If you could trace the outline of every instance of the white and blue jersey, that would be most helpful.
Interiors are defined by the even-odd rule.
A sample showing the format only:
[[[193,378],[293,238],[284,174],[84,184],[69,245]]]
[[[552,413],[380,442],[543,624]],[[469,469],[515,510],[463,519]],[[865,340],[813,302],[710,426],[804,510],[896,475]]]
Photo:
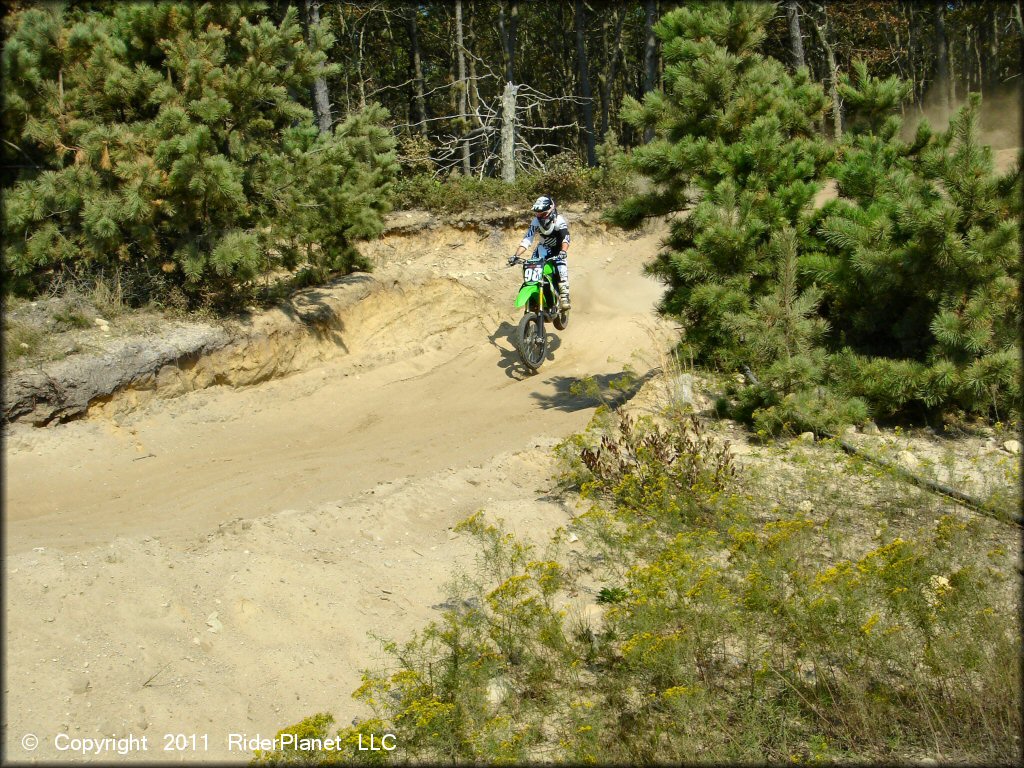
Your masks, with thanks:
[[[570,240],[569,230],[567,222],[561,214],[556,214],[554,224],[549,234],[543,234],[539,220],[535,216],[531,221],[528,229],[520,244],[525,250],[530,248],[534,238],[538,233],[542,236],[536,252],[539,255],[546,258],[550,257],[554,261],[564,262],[565,257],[562,252],[561,247],[563,243],[568,244]]]

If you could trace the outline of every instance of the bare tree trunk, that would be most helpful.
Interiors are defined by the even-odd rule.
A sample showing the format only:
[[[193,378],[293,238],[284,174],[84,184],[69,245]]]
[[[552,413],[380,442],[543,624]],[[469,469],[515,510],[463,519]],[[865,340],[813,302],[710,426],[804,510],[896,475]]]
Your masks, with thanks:
[[[614,12],[616,26],[613,41],[610,45],[605,40],[605,66],[599,77],[602,94],[601,136],[604,141],[610,126],[609,117],[611,110],[616,79],[616,73],[625,15],[618,8]],[[610,17],[605,16],[606,28]]]
[[[357,73],[359,82],[359,103],[360,109],[365,109],[366,105],[366,84],[363,72],[365,24],[359,29],[358,40]]]
[[[948,95],[950,110],[954,109],[957,99],[957,90],[956,85],[958,73],[958,56],[955,45],[949,45],[947,40],[948,57],[949,63],[949,90]],[[963,52],[967,44],[965,40],[961,47],[962,58],[966,59],[966,54]]]
[[[619,35],[615,41],[614,57],[612,61],[613,70],[615,63],[620,63],[623,73],[621,78],[611,78],[611,99],[613,103],[622,104],[623,99],[630,90],[629,71],[627,66],[626,47],[623,43],[623,36]],[[623,117],[616,111],[612,113],[614,117],[614,132],[621,138],[629,127],[623,125]]]
[[[515,143],[516,139],[515,122],[515,69],[514,65],[517,40],[518,17],[518,1],[510,0],[506,14],[506,0],[500,0],[498,24],[500,37],[504,54],[506,86],[503,93],[502,110],[500,162],[502,170],[502,178],[507,182],[515,182]]]
[[[986,88],[990,90],[998,86],[1000,82],[999,37],[999,17],[998,8],[990,5],[987,10],[987,16],[985,21],[987,32],[987,50],[985,60],[985,68],[984,79]]]
[[[645,32],[644,65],[644,94],[657,89],[657,38],[654,31],[657,13],[657,0],[645,0]],[[654,138],[654,128],[646,128],[644,137],[645,143]]]
[[[584,130],[588,165],[594,168],[597,164],[593,112],[592,92],[589,77],[589,66],[585,43],[587,18],[583,0],[575,0],[575,17],[577,54],[581,93],[583,100]]]
[[[608,126],[609,103],[608,96],[609,79],[607,73],[610,47],[609,40],[609,31],[613,12],[603,14],[602,23],[602,65],[598,67],[597,86],[601,98],[600,119],[600,135],[603,142]]]
[[[470,112],[473,118],[474,123],[477,128],[482,127],[483,123],[480,116],[479,107],[481,100],[478,88],[478,81],[475,58],[470,55],[468,63],[468,76]],[[469,9],[467,25],[466,50],[471,52],[476,49],[476,37],[474,29],[475,14],[473,13],[474,7],[471,2]]]
[[[514,0],[509,3],[509,9],[506,15],[505,2],[502,0],[499,6],[499,31],[503,47],[505,59],[505,78],[507,82],[515,82],[514,60],[517,41],[517,31],[519,18],[518,3]]]
[[[829,41],[830,35],[826,4],[823,2],[818,6],[823,17],[823,29],[812,16],[808,15],[825,52],[829,75],[829,90],[832,101],[833,129],[833,134],[836,141],[840,141],[842,134],[842,109],[837,87],[838,71],[833,48]]]
[[[345,10],[336,4],[332,9],[334,12],[334,17],[338,26],[339,34],[339,40],[344,40],[351,45],[353,39],[349,23],[348,23]],[[352,96],[351,91],[350,68],[347,64],[343,67],[344,113],[347,114],[352,111]]]
[[[513,183],[515,179],[515,107],[517,87],[510,81],[508,81],[503,92],[502,107],[501,145],[500,151],[502,174],[502,179],[508,183]]]
[[[910,16],[910,24],[911,56],[914,63],[915,78],[914,83],[914,100],[920,112],[924,98],[924,85],[927,75],[926,65],[924,53],[924,42],[921,27],[922,12],[918,7],[915,0],[908,0],[908,5]]]
[[[987,67],[983,64],[982,57],[982,47],[987,48],[987,40],[983,42],[984,38],[982,32],[977,28],[969,29],[969,35],[973,44],[974,56],[972,71],[972,79],[976,88],[971,89],[982,93],[986,88],[988,84],[987,79]]]
[[[407,29],[410,41],[411,64],[413,79],[414,97],[413,101],[416,108],[416,118],[419,128],[420,135],[427,135],[427,120],[425,90],[421,52],[418,31],[418,7],[413,6],[407,19]]]
[[[477,83],[477,73],[475,59],[471,54],[468,61],[468,85],[469,109],[475,129],[481,129],[484,124],[481,118],[479,106],[481,101]],[[484,170],[486,147],[486,135],[483,140],[477,143],[476,147],[471,147],[471,163],[482,176]],[[476,38],[474,29],[475,9],[474,4],[471,2],[468,8],[466,49],[469,53],[476,49]]]
[[[786,0],[785,4],[790,42],[791,61],[794,71],[800,67],[806,66],[805,61],[799,17],[799,9],[797,0]]]
[[[1022,18],[1021,5],[1020,0],[1016,0],[1013,6],[1013,15],[1016,22],[1019,34],[1024,38],[1024,18]]]
[[[945,3],[941,0],[936,0],[933,7],[934,25],[934,31],[933,46],[935,58],[935,66],[934,85],[937,102],[942,109],[945,117],[950,107],[950,66],[944,16],[945,12]]]
[[[462,9],[462,0],[455,0],[456,47],[458,74],[459,112],[461,125],[459,130],[463,135],[467,132],[469,124],[467,113],[468,85],[466,78],[466,67],[464,47]],[[462,144],[462,164],[463,174],[468,176],[471,172],[470,148],[468,139],[463,139]]]
[[[322,74],[315,78],[312,86],[314,106],[320,133],[329,133],[333,123],[328,89],[326,79]],[[305,0],[305,22],[307,43],[312,45],[312,30],[320,24],[320,0]]]
[[[972,28],[969,24],[963,32],[958,53],[955,48],[956,36],[950,44],[950,68],[951,90],[950,98],[952,108],[955,108],[958,98],[958,76],[963,84],[963,91],[964,95],[973,90],[975,71],[971,61]]]
[[[557,81],[562,87],[562,94],[574,94],[579,93],[578,70],[568,55],[561,55],[556,57],[556,65],[560,71]],[[561,101],[553,102],[553,121],[558,124],[579,123],[577,111],[574,106]],[[557,14],[556,29],[570,30],[570,24],[566,16],[567,3],[559,3],[553,6],[552,12]],[[569,143],[563,140],[562,145]]]
[[[906,2],[903,6],[908,16],[908,35],[907,50],[909,79],[912,85],[912,97],[915,104],[918,103],[918,73],[916,51],[918,30],[915,25],[916,15],[913,2]]]
[[[645,21],[644,74],[644,93],[652,91],[657,87],[657,39],[654,28],[657,18],[657,0],[645,0],[644,4],[645,12]]]

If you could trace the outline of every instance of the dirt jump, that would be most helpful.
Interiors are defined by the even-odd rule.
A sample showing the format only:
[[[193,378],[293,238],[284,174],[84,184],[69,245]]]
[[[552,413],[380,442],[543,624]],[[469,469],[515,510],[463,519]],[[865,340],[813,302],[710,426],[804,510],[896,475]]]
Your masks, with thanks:
[[[537,535],[569,522],[573,513],[553,497],[553,445],[586,425],[598,403],[571,386],[587,376],[604,386],[628,368],[641,375],[659,366],[671,332],[653,309],[663,289],[641,269],[658,248],[662,227],[627,236],[577,216],[570,262],[573,305],[569,329],[553,332],[547,358],[536,375],[525,370],[513,345],[521,270],[504,266],[521,235],[520,228],[442,227],[387,236],[366,249],[376,268],[321,291],[360,289],[360,298],[343,314],[341,326],[310,343],[300,370],[247,387],[229,386],[231,371],[184,395],[124,393],[94,404],[85,417],[46,428],[13,423],[6,434],[6,694],[5,753],[10,760],[249,761],[238,737],[264,737],[317,711],[332,711],[341,723],[363,714],[350,698],[364,668],[381,662],[376,635],[401,639],[434,617],[452,567],[472,567],[473,547],[450,528],[477,509],[505,519],[512,529]],[[257,349],[232,364],[273,369],[277,352]]]

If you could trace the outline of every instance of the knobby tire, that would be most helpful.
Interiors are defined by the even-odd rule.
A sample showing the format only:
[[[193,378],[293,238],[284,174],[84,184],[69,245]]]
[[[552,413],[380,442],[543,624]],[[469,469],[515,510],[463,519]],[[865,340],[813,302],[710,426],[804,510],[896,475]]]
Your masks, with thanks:
[[[524,365],[532,371],[537,371],[546,357],[547,345],[546,333],[542,329],[540,317],[534,313],[525,313],[519,323],[517,333],[517,348]]]

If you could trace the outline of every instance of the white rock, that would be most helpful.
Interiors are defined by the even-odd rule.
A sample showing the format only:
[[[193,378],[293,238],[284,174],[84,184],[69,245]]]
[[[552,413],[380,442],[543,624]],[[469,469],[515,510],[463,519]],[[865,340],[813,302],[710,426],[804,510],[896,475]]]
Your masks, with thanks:
[[[814,507],[813,503],[809,500],[802,500],[798,506],[798,510],[803,513],[809,513],[813,511]]]
[[[898,453],[897,457],[902,464],[909,468],[916,468],[920,463],[916,456],[909,451],[903,450]]]
[[[1021,450],[1021,445],[1019,441],[1015,440],[1008,440],[1003,443],[1003,448],[1007,451],[1012,454],[1019,454]]]
[[[844,434],[849,435],[853,435],[858,433],[857,427],[853,425],[848,425],[844,430]]]
[[[797,441],[805,443],[813,443],[815,438],[814,433],[809,431],[802,433],[797,437]]]
[[[223,625],[218,616],[218,612],[213,612],[207,619],[208,632],[214,633],[218,633],[223,629]]]
[[[501,678],[493,680],[488,684],[487,697],[492,706],[498,706],[505,698],[508,692],[508,684]]]
[[[876,435],[880,433],[878,426],[872,421],[868,421],[864,426],[862,430],[864,434],[872,435]]]
[[[588,628],[592,631],[598,630],[602,626],[605,610],[605,606],[597,603],[584,606],[580,609],[580,620],[583,627]]]

